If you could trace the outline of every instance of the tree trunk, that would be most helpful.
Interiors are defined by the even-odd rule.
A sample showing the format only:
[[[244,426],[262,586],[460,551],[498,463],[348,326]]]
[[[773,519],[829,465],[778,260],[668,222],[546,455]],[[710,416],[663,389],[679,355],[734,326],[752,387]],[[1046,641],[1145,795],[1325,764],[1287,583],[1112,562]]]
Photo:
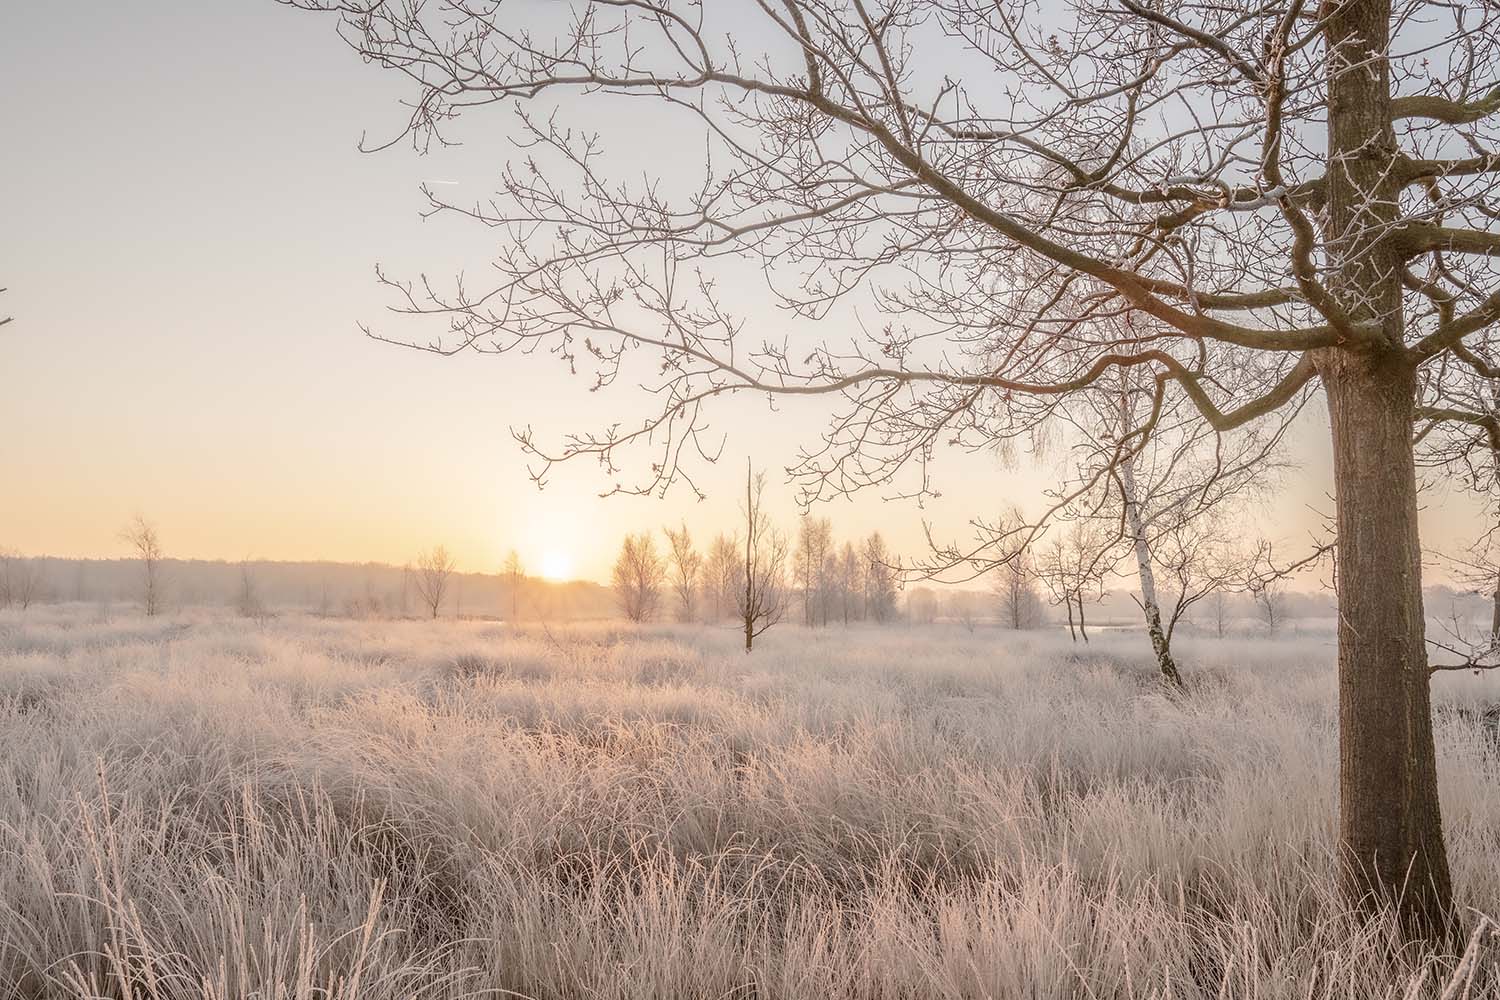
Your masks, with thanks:
[[[1077,604],[1079,627],[1081,636],[1087,645],[1090,641],[1087,633],[1083,599],[1081,593],[1077,595]]]
[[[1071,641],[1076,643],[1078,638],[1075,628],[1072,600],[1071,596],[1065,593],[1064,602],[1066,609]]]
[[[1366,364],[1351,358],[1324,374],[1332,425],[1338,518],[1340,781],[1340,837],[1345,856],[1344,885],[1351,898],[1371,908],[1395,903],[1405,928],[1421,937],[1441,937],[1447,930],[1451,908],[1451,888],[1438,801],[1421,581],[1415,476],[1411,443],[1414,378],[1408,367],[1398,362]]]
[[[1182,678],[1170,650],[1170,643],[1162,624],[1146,532],[1136,497],[1133,461],[1129,456],[1120,462],[1120,473],[1127,524],[1134,545],[1141,591],[1141,602],[1148,632],[1161,674],[1168,683],[1179,689],[1183,687]]]
[[[1389,67],[1391,0],[1355,0],[1325,8],[1329,116],[1325,233],[1329,290],[1352,321],[1379,324],[1383,344],[1363,350],[1331,349],[1317,359],[1330,411],[1337,504],[1339,616],[1340,824],[1344,889],[1351,900],[1372,910],[1393,904],[1408,935],[1432,939],[1446,937],[1452,925],[1452,896],[1438,801],[1422,593],[1416,486],[1412,444],[1415,373],[1406,352],[1399,249],[1389,237],[1400,203]]]

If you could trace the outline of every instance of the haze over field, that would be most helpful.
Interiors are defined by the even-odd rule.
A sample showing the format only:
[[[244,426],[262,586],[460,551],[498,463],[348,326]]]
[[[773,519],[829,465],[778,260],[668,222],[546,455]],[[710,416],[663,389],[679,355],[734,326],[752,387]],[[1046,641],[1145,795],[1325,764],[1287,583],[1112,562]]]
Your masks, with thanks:
[[[799,998],[1384,998],[1452,1000],[1500,993],[1500,0],[203,0],[29,4],[0,16],[0,231],[0,1000]]]
[[[46,487],[0,490],[0,545],[71,558],[125,555],[115,530],[138,510],[171,527],[173,553],[185,558],[406,562],[416,550],[446,541],[467,571],[493,571],[514,546],[531,566],[565,539],[578,577],[607,583],[617,538],[640,525],[685,517],[700,537],[732,525],[738,463],[702,472],[708,504],[680,494],[667,517],[652,502],[594,497],[614,481],[587,467],[557,471],[545,493],[534,489],[506,427],[529,425],[548,437],[606,417],[628,391],[596,396],[557,363],[464,363],[400,352],[360,339],[357,320],[394,332],[371,272],[377,262],[398,276],[479,269],[494,247],[492,235],[445,218],[418,219],[423,181],[461,202],[488,196],[510,147],[497,128],[459,123],[464,146],[420,157],[404,146],[366,157],[354,148],[362,133],[385,136],[395,127],[400,85],[356,61],[330,57],[327,26],[268,2],[145,0],[133,4],[26,4],[0,32],[0,87],[28,98],[8,104],[3,119],[12,134],[40,137],[34,155],[0,157],[8,238],[0,244],[0,315],[18,318],[0,341],[8,391],[0,395],[0,422],[28,433],[0,435],[0,465],[14,481]],[[1060,442],[1039,457],[940,456],[941,500],[890,506],[878,488],[834,509],[855,534],[882,529],[899,552],[921,551],[923,519],[959,540],[966,520],[1013,501],[1035,514],[1067,455]],[[1325,407],[1315,399],[1293,437],[1291,453],[1300,468],[1249,514],[1264,535],[1303,544],[1332,508]],[[786,465],[825,405],[744,401],[723,407],[728,454],[772,469]],[[1463,546],[1478,508],[1461,490],[1435,485],[1423,523],[1437,550]],[[749,315],[778,337],[791,320],[763,306]],[[735,295],[758,302],[758,278],[744,274]],[[650,125],[658,116],[627,101],[619,113]],[[771,498],[784,520],[796,516],[789,490]],[[670,169],[672,163],[648,156],[640,165]]]

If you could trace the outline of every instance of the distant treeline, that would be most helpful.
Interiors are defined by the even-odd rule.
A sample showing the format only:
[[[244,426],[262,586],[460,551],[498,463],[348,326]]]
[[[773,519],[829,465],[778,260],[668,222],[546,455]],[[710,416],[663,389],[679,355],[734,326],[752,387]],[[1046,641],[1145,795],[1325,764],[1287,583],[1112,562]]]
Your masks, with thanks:
[[[246,603],[247,590],[256,605],[268,611],[291,610],[345,617],[425,617],[415,580],[416,569],[379,563],[177,560],[161,560],[166,607],[217,605],[236,608]],[[617,614],[609,590],[589,581],[557,583],[526,576],[513,588],[502,574],[453,573],[443,603],[443,616],[512,618],[547,620],[607,618]],[[110,604],[141,602],[143,564],[135,559],[73,559],[10,556],[0,566],[0,607],[34,603],[83,602]]]
[[[416,568],[377,563],[181,560],[162,560],[167,606],[243,606],[248,593],[265,611],[294,610],[339,617],[425,617],[415,580]],[[589,581],[558,583],[526,576],[513,588],[504,573],[452,573],[441,609],[444,616],[511,619],[536,620],[610,619],[621,615],[616,595],[611,589]],[[63,602],[136,605],[141,601],[142,567],[138,560],[7,556],[0,560],[0,608]],[[909,622],[985,622],[997,616],[993,592],[917,585],[901,595],[900,616]],[[1426,611],[1433,618],[1488,619],[1491,597],[1440,583],[1425,588]],[[1285,613],[1289,620],[1334,618],[1337,606],[1331,591],[1285,593]],[[1100,625],[1138,624],[1139,610],[1127,589],[1110,589],[1094,605]],[[1249,594],[1229,595],[1230,614],[1237,619],[1256,619],[1257,610]],[[799,606],[804,603],[803,591],[795,592]]]

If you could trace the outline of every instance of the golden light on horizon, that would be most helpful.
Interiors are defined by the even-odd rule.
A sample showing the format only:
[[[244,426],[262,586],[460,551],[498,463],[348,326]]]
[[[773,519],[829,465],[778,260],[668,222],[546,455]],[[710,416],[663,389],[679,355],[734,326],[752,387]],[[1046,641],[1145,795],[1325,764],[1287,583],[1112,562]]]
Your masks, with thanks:
[[[541,575],[546,579],[553,582],[564,582],[572,578],[573,562],[571,557],[568,553],[555,549],[544,552],[541,562]]]

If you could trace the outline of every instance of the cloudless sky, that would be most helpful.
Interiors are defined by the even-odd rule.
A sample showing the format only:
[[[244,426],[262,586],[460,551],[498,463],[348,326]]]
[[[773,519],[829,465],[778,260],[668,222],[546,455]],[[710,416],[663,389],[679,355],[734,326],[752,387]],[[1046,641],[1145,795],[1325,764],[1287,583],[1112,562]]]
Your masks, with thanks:
[[[529,480],[507,427],[530,423],[543,440],[604,422],[623,395],[593,395],[548,359],[429,356],[365,340],[355,321],[378,321],[388,300],[373,279],[376,262],[403,276],[482,269],[495,234],[419,216],[421,180],[441,180],[466,196],[484,197],[504,155],[502,112],[474,120],[468,146],[422,158],[405,146],[372,156],[355,149],[362,132],[385,137],[401,121],[399,82],[356,59],[333,35],[333,23],[260,0],[91,0],[11,5],[0,22],[0,287],[0,314],[16,318],[0,331],[0,547],[65,556],[123,555],[118,529],[137,510],[157,520],[172,556],[404,562],[431,543],[448,543],[466,570],[494,570],[512,546],[535,568],[549,552],[571,556],[577,576],[604,579],[622,533],[686,518],[700,536],[732,525],[745,455],[772,469],[785,526],[796,514],[777,476],[819,413],[811,404],[770,413],[762,401],[737,402],[724,415],[728,461],[702,479],[708,501],[596,498],[610,482],[585,465],[556,474],[542,493]],[[920,509],[871,494],[826,508],[841,538],[881,529],[897,551],[920,552],[924,517],[945,537],[964,538],[969,517],[991,515],[1010,498],[1033,508],[1051,467],[1006,468],[993,456],[946,458],[936,467],[943,498]],[[1264,532],[1296,542],[1330,505],[1325,413],[1319,402],[1305,416],[1294,456],[1305,465],[1260,519]],[[1429,494],[1428,542],[1447,547],[1474,530],[1474,510],[1463,496]]]

